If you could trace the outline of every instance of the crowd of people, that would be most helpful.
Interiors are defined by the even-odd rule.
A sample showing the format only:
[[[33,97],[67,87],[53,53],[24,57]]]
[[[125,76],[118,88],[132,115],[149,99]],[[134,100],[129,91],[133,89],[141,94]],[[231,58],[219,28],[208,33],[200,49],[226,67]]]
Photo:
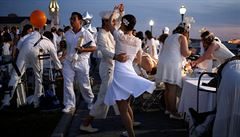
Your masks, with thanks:
[[[165,114],[174,119],[183,119],[177,110],[177,94],[181,93],[183,77],[182,70],[183,69],[182,62],[188,57],[192,55],[195,50],[189,47],[189,38],[190,26],[189,22],[181,22],[171,33],[168,27],[163,28],[162,33],[157,39],[153,37],[152,33],[148,30],[144,33],[140,31],[136,31],[134,28],[137,23],[135,16],[130,14],[124,14],[124,4],[114,6],[114,10],[102,11],[100,14],[102,21],[101,27],[95,33],[91,27],[89,19],[87,26],[83,16],[78,12],[72,12],[70,19],[70,26],[58,30],[54,27],[49,31],[42,32],[38,29],[28,24],[24,26],[20,35],[16,27],[12,27],[10,32],[7,26],[1,33],[1,53],[2,57],[11,55],[21,73],[20,77],[10,65],[6,66],[11,77],[8,85],[9,89],[4,91],[5,96],[2,100],[2,108],[9,106],[17,86],[25,72],[30,66],[33,70],[35,78],[35,89],[32,103],[35,108],[39,107],[39,98],[43,94],[42,77],[44,66],[43,60],[39,60],[39,55],[49,54],[57,70],[61,70],[63,75],[63,103],[64,107],[61,112],[68,113],[76,109],[76,98],[74,89],[74,85],[78,86],[84,101],[88,104],[89,114],[80,126],[80,130],[86,131],[92,133],[97,132],[98,128],[93,128],[91,123],[96,118],[106,119],[109,106],[117,106],[124,126],[127,132],[122,132],[124,136],[134,137],[135,135],[133,127],[142,124],[134,120],[134,115],[130,103],[131,98],[135,98],[146,92],[151,94],[159,83],[164,83],[165,86],[164,97],[166,107]],[[234,55],[226,46],[219,41],[213,33],[205,29],[200,35],[203,47],[204,53],[199,57],[190,63],[192,67],[196,67],[202,62],[206,60],[216,59],[221,64],[221,80],[218,91],[216,120],[213,129],[213,136],[216,137],[236,137],[240,135],[238,130],[240,121],[240,112],[238,108],[239,102],[239,88],[238,84],[240,76],[239,61],[239,57]],[[95,102],[93,102],[95,96],[92,91],[90,79],[90,75],[91,59],[93,54],[98,54],[93,57],[100,59],[98,68],[101,81],[100,88]],[[155,75],[154,81],[147,79],[149,75]],[[235,44],[240,44],[240,42],[235,40]]]

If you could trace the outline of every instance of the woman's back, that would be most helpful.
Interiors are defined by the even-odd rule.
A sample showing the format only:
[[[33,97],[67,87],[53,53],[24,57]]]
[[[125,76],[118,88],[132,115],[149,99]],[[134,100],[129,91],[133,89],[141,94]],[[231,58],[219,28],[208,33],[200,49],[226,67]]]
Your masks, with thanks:
[[[225,45],[220,42],[216,42],[216,44],[218,44],[220,46],[219,49],[218,49],[215,51],[213,53],[214,58],[218,60],[221,64],[225,62],[225,60],[234,56],[235,56]]]
[[[132,61],[133,61],[137,53],[141,48],[141,40],[138,38],[134,36],[126,35],[124,35],[124,33],[120,31],[114,31],[114,36],[116,41],[116,45],[115,52],[116,54],[125,53],[127,54],[129,59]]]
[[[170,36],[166,39],[166,40],[162,48],[162,51],[160,55],[160,60],[165,59],[167,59],[169,61],[180,61],[182,60],[182,56],[180,51],[180,47],[179,38],[180,34],[174,34]]]

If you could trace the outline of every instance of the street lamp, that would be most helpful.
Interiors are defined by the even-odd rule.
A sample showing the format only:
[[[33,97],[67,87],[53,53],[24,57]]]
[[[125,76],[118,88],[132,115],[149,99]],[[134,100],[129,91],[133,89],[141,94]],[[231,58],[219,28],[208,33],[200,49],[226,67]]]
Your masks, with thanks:
[[[184,16],[186,12],[187,8],[186,10],[185,6],[182,5],[179,10],[179,11],[181,15],[181,19],[183,20],[181,20],[183,23]]]
[[[154,21],[152,20],[150,20],[149,23],[151,31],[152,34],[152,28],[154,24]]]

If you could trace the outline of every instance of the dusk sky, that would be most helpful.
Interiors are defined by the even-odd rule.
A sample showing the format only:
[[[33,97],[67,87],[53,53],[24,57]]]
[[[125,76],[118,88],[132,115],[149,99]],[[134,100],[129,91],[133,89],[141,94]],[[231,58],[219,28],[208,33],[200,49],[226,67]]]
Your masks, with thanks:
[[[112,10],[115,4],[124,3],[125,7],[125,13],[135,15],[137,19],[136,29],[143,31],[150,29],[149,23],[148,23],[150,19],[154,20],[153,32],[154,36],[158,36],[161,32],[161,30],[164,26],[168,26],[171,30],[175,28],[181,21],[181,17],[179,13],[179,9],[182,4],[187,8],[186,16],[190,16],[194,18],[196,22],[192,26],[190,37],[195,38],[199,38],[199,29],[203,27],[207,28],[213,32],[219,37],[223,40],[226,40],[234,38],[240,38],[240,0],[58,0],[60,8],[60,20],[61,25],[69,25],[69,19],[71,12],[76,11],[83,13],[86,11],[94,15],[92,25],[96,27],[101,26],[101,20],[99,16],[99,12],[103,10]],[[43,10],[49,18],[48,11],[48,6],[51,0],[0,0],[0,16],[6,16],[10,13],[15,13],[19,16],[29,16],[33,10],[38,9]]]

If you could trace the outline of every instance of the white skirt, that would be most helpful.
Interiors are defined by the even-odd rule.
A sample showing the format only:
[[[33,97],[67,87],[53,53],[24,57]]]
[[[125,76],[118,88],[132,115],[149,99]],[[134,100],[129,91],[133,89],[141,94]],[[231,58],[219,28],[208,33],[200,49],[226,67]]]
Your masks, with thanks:
[[[213,129],[213,137],[240,137],[240,85],[240,60],[236,60],[229,62],[223,69],[222,73],[222,77],[217,94],[217,111]]]
[[[137,75],[132,65],[132,61],[130,60],[126,61],[128,62],[122,63],[121,63],[117,61],[115,63],[114,73],[112,82],[108,88],[105,98],[104,102],[108,105],[114,105],[116,102],[116,100],[127,100],[132,94],[134,97],[138,97],[139,96],[146,91],[150,93],[152,93],[155,88],[156,88],[155,83]]]

